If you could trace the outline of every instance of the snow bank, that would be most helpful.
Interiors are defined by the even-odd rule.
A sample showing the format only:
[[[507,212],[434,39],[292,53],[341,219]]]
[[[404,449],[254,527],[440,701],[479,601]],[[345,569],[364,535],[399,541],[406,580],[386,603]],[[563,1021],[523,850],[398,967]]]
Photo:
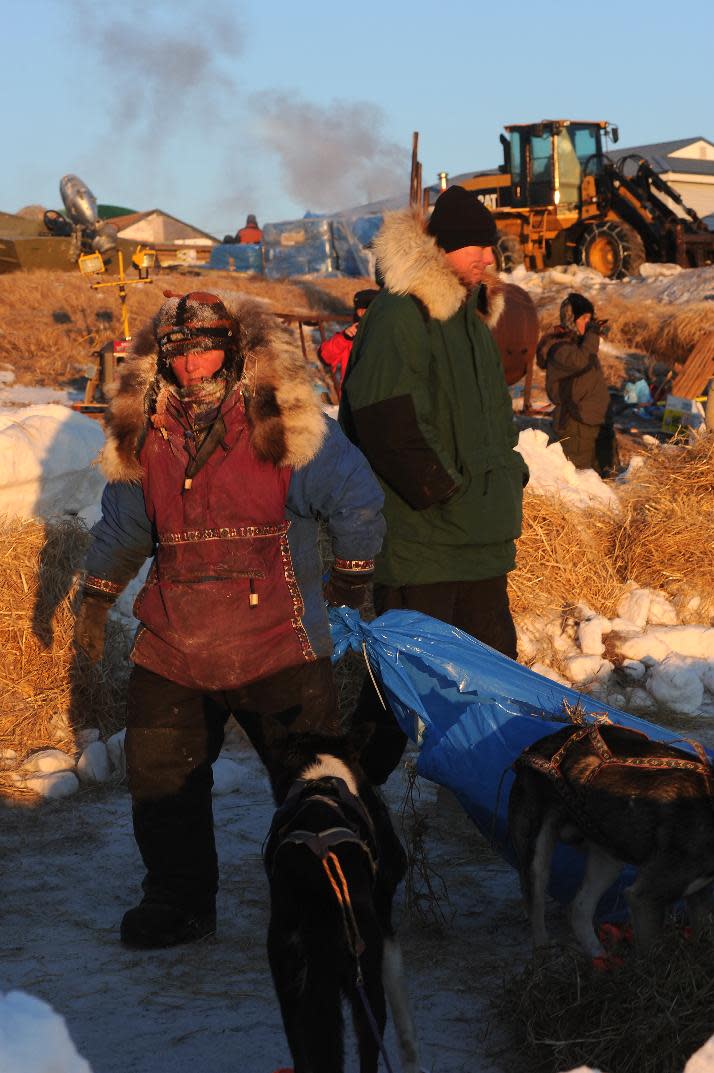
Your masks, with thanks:
[[[29,406],[18,411],[0,411],[0,515],[28,518],[73,514],[94,503],[100,498],[105,481],[99,469],[92,464],[104,442],[104,434],[99,423],[60,405]]]
[[[608,280],[593,270],[577,265],[558,266],[539,273],[529,271],[520,265],[511,274],[501,274],[501,278],[536,294],[551,291],[573,290],[600,293],[605,291],[619,298],[630,300],[676,303],[714,300],[714,267],[683,269],[673,264],[656,264],[646,263],[641,268],[640,275],[622,280]]]
[[[599,476],[594,470],[579,470],[565,456],[559,443],[548,444],[548,435],[541,430],[530,428],[522,431],[516,448],[528,464],[530,472],[529,490],[546,495],[556,495],[562,500],[576,507],[596,507],[618,509],[619,503],[616,493]]]
[[[82,784],[96,784],[108,782],[112,777],[126,778],[125,729],[118,731],[105,742],[99,740],[99,731],[93,727],[77,733],[77,752],[73,755],[57,749],[43,749],[31,754],[18,766],[15,754],[11,749],[0,753],[0,768],[11,768],[17,787],[28,789],[45,799],[52,800],[67,797],[77,792]],[[242,772],[240,765],[228,755],[222,754],[213,765],[213,794],[217,796],[235,793],[240,788]],[[6,1072],[0,1061],[0,1073]]]
[[[674,605],[664,593],[632,586],[619,603],[617,617],[608,619],[582,604],[575,607],[568,618],[555,617],[539,619],[533,615],[520,616],[517,625],[520,658],[539,673],[556,681],[563,679],[621,709],[642,714],[659,708],[680,714],[708,716],[714,714],[714,627],[706,625],[681,625]]]
[[[0,995],[0,1070],[4,1073],[92,1073],[89,1064],[78,1053],[72,1041],[63,1018],[47,1004],[39,999],[19,991],[11,991]]]

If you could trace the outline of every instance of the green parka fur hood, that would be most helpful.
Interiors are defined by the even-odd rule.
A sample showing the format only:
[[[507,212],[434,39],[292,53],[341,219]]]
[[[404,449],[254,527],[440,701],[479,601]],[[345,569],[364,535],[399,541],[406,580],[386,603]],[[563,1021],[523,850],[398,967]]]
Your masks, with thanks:
[[[502,575],[515,566],[515,539],[521,532],[522,489],[528,474],[524,461],[514,449],[517,436],[499,351],[491,333],[503,311],[502,285],[497,276],[470,292],[456,276],[418,213],[409,210],[388,215],[374,247],[385,287],[366,312],[356,337],[343,388],[340,421],[348,435],[363,450],[385,489],[386,542],[377,563],[376,581],[389,586],[490,578]]]

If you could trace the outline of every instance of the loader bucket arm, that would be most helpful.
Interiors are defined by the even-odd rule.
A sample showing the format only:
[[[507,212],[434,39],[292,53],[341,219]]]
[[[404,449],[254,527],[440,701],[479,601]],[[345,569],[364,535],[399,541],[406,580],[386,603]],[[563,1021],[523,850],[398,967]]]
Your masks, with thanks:
[[[637,231],[643,241],[648,259],[678,263],[685,268],[714,262],[714,235],[694,211],[687,207],[679,193],[656,173],[649,163],[640,156],[633,154],[622,158],[616,164],[606,161],[601,175],[597,177],[599,203]],[[633,174],[628,174],[627,167],[635,164]]]
[[[648,200],[652,188],[663,194],[681,207],[695,225],[705,226],[695,211],[686,205],[678,191],[663,179],[651,166],[646,159],[635,155],[630,155],[619,159],[617,166],[618,173],[622,179],[626,179],[625,168],[628,161],[637,161],[637,169],[634,175],[628,181],[646,193]],[[671,215],[671,211],[659,199],[655,199],[658,208],[660,207]]]

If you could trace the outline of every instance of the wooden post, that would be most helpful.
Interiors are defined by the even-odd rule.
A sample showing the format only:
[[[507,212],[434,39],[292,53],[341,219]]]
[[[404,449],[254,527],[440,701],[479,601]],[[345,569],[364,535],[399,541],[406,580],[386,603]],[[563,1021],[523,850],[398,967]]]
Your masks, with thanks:
[[[418,207],[421,199],[421,193],[418,182],[418,169],[419,165],[418,158],[418,150],[419,132],[413,132],[411,164],[409,201],[411,207]]]

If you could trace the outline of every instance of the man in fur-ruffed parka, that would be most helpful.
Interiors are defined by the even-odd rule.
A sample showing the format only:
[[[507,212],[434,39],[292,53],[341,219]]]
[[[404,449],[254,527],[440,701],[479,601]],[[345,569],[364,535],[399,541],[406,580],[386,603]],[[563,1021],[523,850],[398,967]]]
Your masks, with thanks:
[[[218,756],[228,715],[235,715],[261,754],[263,721],[269,716],[296,730],[338,730],[326,603],[363,605],[383,535],[382,492],[363,456],[323,412],[301,361],[254,308],[232,309],[219,295],[199,292],[169,296],[151,323],[140,333],[124,366],[107,417],[107,439],[101,460],[108,480],[102,499],[103,518],[93,528],[77,630],[77,645],[93,659],[102,655],[107,610],[149,556],[154,561],[133,610],[140,623],[133,649],[125,748],[135,834],[147,870],[142,903],[124,915],[120,934],[126,945],[149,948],[190,941],[214,931],[218,875],[211,808],[212,764]],[[318,518],[327,524],[336,563],[324,593],[318,542]]]
[[[385,288],[369,307],[356,337],[343,388],[339,422],[365,454],[384,487],[387,533],[375,570],[375,607],[379,612],[398,607],[424,612],[462,629],[512,658],[516,658],[516,634],[508,603],[507,574],[515,565],[515,539],[521,534],[522,496],[528,468],[514,448],[517,436],[501,359],[492,332],[504,312],[502,285],[491,269],[497,233],[493,217],[473,193],[454,185],[439,196],[427,226],[420,214],[409,210],[388,215],[374,245]],[[383,717],[367,682],[355,716],[378,725],[362,762],[374,781],[382,782],[398,761],[405,741],[391,717]]]

